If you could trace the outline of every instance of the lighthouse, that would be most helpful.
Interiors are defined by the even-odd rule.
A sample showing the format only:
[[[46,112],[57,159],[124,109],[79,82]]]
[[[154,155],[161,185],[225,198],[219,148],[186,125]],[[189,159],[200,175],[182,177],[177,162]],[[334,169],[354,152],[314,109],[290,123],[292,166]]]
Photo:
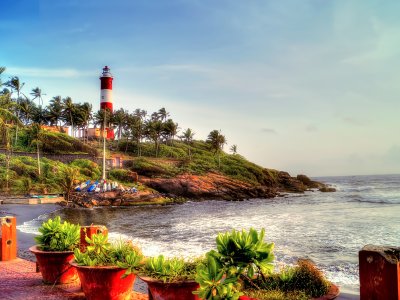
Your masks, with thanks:
[[[111,111],[112,113],[113,109],[112,84],[113,78],[113,77],[108,66],[104,66],[102,74],[100,78],[101,84],[101,99],[100,101],[101,109],[107,109]]]
[[[105,66],[103,69],[102,74],[99,79],[100,79],[101,85],[100,84],[101,89],[100,98],[100,109],[104,110],[106,115],[107,123],[109,123],[110,117],[110,113],[114,112],[113,111],[112,85],[113,77],[108,66]],[[107,128],[106,126],[107,135],[107,139],[113,139],[114,137],[114,132],[112,128]]]

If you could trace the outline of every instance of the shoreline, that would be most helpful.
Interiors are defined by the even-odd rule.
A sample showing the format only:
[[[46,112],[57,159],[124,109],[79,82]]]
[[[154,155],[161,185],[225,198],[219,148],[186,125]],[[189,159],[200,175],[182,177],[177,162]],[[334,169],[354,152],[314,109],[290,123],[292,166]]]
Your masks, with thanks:
[[[38,204],[34,205],[20,204],[4,204],[0,206],[0,217],[6,216],[8,215],[17,217],[17,226],[21,225],[25,222],[33,220],[38,218],[42,215],[51,213],[63,208],[56,204]],[[30,253],[28,249],[35,244],[34,239],[35,234],[23,232],[18,229],[17,237],[18,257],[31,261],[35,261],[34,255]],[[340,287],[341,293],[337,299],[340,300],[355,300],[359,299],[359,293],[355,292],[355,291],[345,287]],[[139,289],[143,292],[142,288]]]

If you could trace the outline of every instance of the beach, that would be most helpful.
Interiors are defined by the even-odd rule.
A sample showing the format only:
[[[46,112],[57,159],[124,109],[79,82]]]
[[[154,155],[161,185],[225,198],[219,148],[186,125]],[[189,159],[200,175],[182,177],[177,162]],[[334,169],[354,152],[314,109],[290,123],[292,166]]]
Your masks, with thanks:
[[[63,213],[58,205],[50,204],[28,205],[9,204],[0,206],[0,216],[15,216],[17,219],[17,227],[20,227],[30,221],[35,220],[46,219],[49,214],[58,213],[55,211],[60,210],[61,215]],[[35,244],[34,239],[35,234],[24,232],[18,229],[17,239],[18,237],[18,256],[25,259],[34,261],[35,259],[33,255],[28,250],[29,247]],[[352,300],[359,299],[358,293],[353,290],[345,289],[341,288],[341,295],[336,299],[345,300]],[[135,284],[135,290],[138,290],[142,292],[146,292],[146,287],[141,283]]]

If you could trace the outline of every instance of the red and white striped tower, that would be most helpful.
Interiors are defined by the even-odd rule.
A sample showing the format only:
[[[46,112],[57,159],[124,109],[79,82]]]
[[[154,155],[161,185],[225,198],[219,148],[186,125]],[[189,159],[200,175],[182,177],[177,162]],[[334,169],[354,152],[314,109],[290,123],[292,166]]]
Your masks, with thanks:
[[[108,66],[104,66],[102,74],[100,78],[101,84],[101,109],[109,109],[112,113],[113,109],[112,84],[113,78],[113,77]]]
[[[104,66],[102,74],[100,78],[101,84],[101,91],[100,108],[106,110],[110,110],[108,111],[113,112],[113,104],[112,89],[112,85],[113,77],[108,66]],[[114,132],[112,128],[106,128],[107,134],[107,139],[113,139],[114,137]]]

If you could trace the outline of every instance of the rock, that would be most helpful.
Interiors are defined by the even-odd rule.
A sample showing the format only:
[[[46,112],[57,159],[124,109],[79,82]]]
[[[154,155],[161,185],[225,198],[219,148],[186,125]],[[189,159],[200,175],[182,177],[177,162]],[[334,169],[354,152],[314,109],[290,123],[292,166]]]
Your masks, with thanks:
[[[112,204],[114,206],[120,206],[122,202],[122,199],[117,199],[113,201]]]
[[[61,201],[57,203],[59,204],[59,205],[63,207],[69,206],[68,205],[67,201]]]
[[[90,202],[93,206],[98,206],[99,204],[99,202],[95,199],[91,199]]]
[[[332,187],[324,186],[320,188],[319,187],[319,191],[324,192],[336,192],[336,189]]]
[[[112,203],[108,200],[103,200],[99,201],[98,205],[101,206],[110,206],[111,204]]]
[[[321,183],[311,180],[308,176],[300,174],[301,175],[297,175],[296,179],[303,183],[307,188],[322,188],[324,185]]]
[[[251,198],[270,198],[276,196],[276,190],[271,188],[259,185],[255,185],[242,181],[236,180],[220,174],[214,173],[209,173],[205,175],[195,175],[187,174],[179,175],[174,178],[151,178],[141,177],[140,182],[164,194],[171,194],[175,196],[193,199],[212,199],[235,200],[241,200]]]

